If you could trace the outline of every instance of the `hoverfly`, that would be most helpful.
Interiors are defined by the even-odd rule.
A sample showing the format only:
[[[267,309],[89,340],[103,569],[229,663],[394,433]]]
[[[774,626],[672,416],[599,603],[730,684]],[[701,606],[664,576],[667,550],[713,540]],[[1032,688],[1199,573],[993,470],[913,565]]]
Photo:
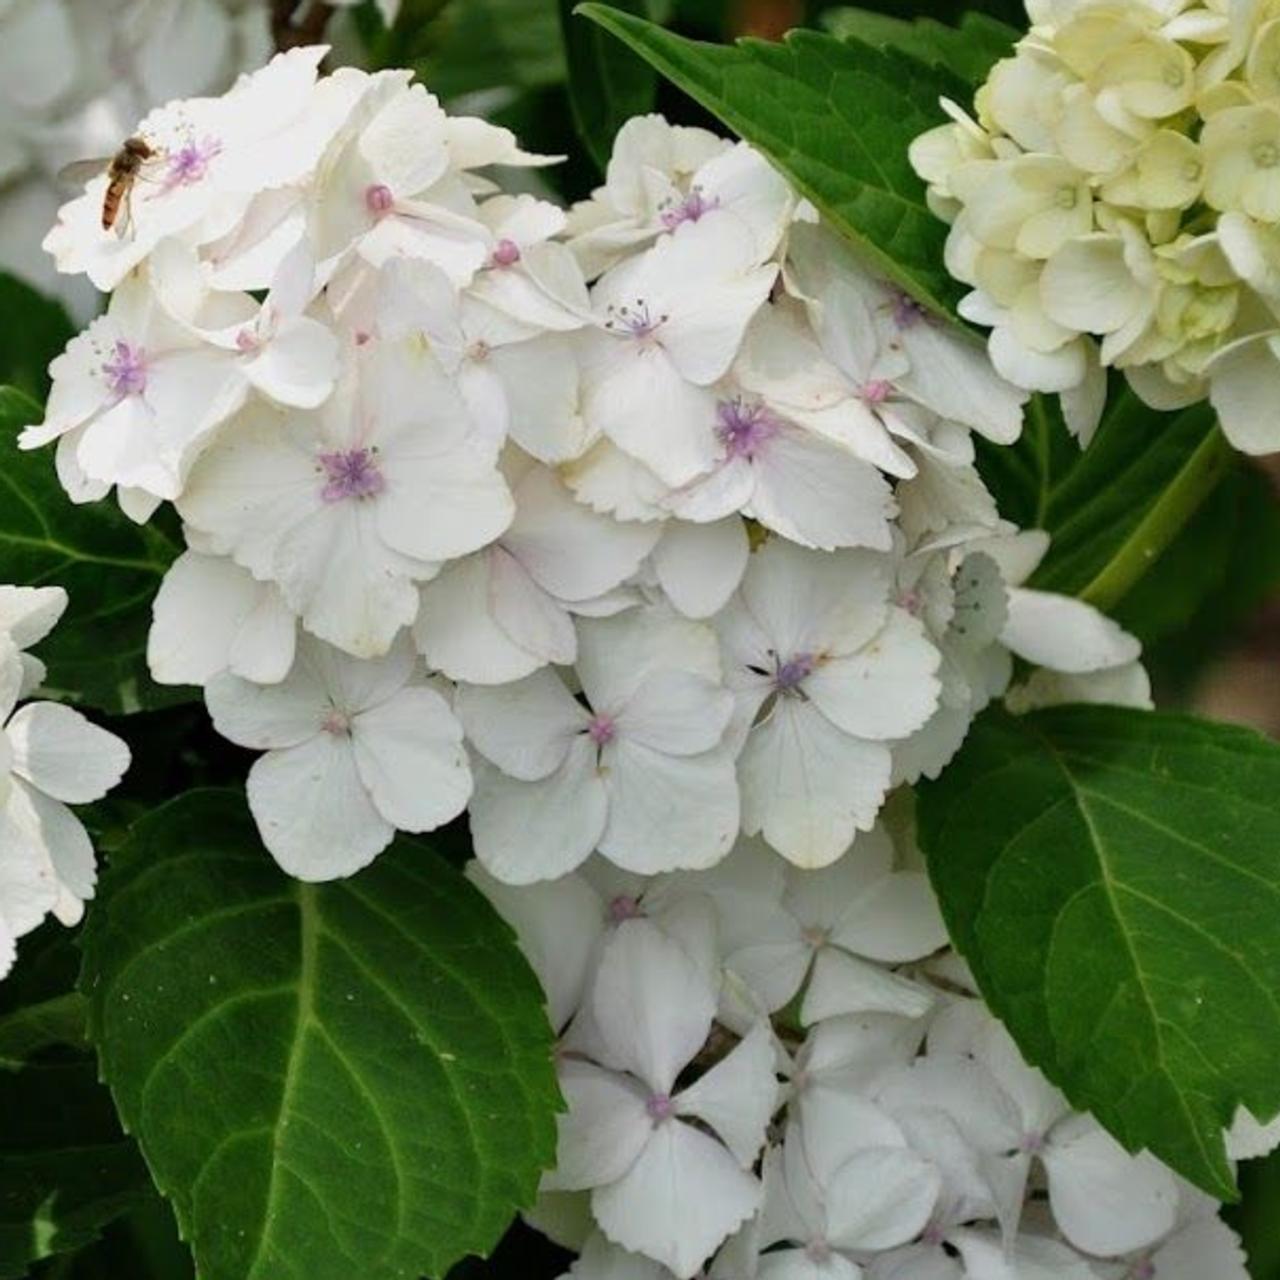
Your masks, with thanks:
[[[161,153],[141,136],[131,136],[125,140],[117,152],[109,158],[76,162],[63,169],[59,175],[60,180],[71,185],[80,185],[96,177],[105,170],[107,182],[102,205],[101,224],[104,231],[110,231],[118,225],[122,233],[130,220],[131,200],[134,186],[149,161],[159,158]],[[125,217],[121,221],[120,214],[123,209]]]

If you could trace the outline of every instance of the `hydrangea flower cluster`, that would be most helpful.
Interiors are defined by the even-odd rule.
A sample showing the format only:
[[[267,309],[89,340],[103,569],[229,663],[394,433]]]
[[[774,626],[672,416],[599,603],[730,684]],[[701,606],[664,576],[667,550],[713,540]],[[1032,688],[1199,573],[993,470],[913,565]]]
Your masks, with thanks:
[[[1041,668],[1018,693],[1028,705],[1061,696],[1147,701],[1137,643],[1087,605],[1022,587],[1047,541],[1004,524],[973,465],[972,431],[1006,442],[1019,433],[1024,395],[997,377],[980,349],[868,275],[754,150],[647,116],[622,129],[604,187],[569,212],[529,195],[504,195],[485,170],[547,163],[483,120],[451,117],[404,72],[317,74],[321,48],[284,53],[221,98],[181,101],[150,114],[137,130],[158,152],[125,236],[100,229],[101,177],[65,209],[46,243],[61,266],[114,291],[109,308],[55,360],[46,420],[22,436],[27,449],[56,440],[59,477],[75,502],[115,498],[138,521],[172,501],[190,544],[160,589],[148,656],[157,681],[201,684],[217,730],[262,754],[249,776],[249,798],[266,846],[288,872],[313,881],[354,874],[402,831],[427,832],[468,811],[477,857],[500,880],[523,885],[570,874],[595,852],[635,874],[711,868],[745,835],[758,835],[797,867],[828,866],[871,829],[892,786],[938,772],[958,747],[974,714],[1009,687],[1014,654]]]
[[[45,679],[45,666],[27,650],[42,641],[58,622],[68,602],[64,590],[54,587],[35,588],[0,585],[0,978],[7,973],[15,960],[17,940],[37,927],[51,913],[65,926],[78,923],[85,901],[93,896],[96,874],[94,852],[84,826],[68,806],[101,800],[123,775],[131,760],[126,745],[67,706],[50,702],[23,702]]]
[[[65,195],[58,181],[59,171],[68,164],[113,153],[139,117],[152,105],[181,94],[222,92],[240,71],[261,64],[271,53],[267,0],[97,0],[85,5],[66,0],[6,0],[0,6],[0,46],[5,52],[5,74],[0,80],[0,265],[41,289],[56,293],[83,319],[93,314],[97,296],[85,280],[57,275],[47,258],[35,251]]]
[[[563,881],[515,890],[473,864],[472,878],[509,920],[544,984],[552,1017],[562,1030],[558,1071],[568,1110],[559,1120],[559,1157],[528,1220],[579,1257],[567,1274],[575,1280],[860,1280],[1247,1280],[1239,1241],[1217,1216],[1217,1205],[1147,1153],[1131,1155],[1024,1062],[1007,1033],[977,998],[964,964],[945,948],[945,932],[914,842],[910,806],[896,801],[847,858],[822,871],[790,869],[757,839],[743,841],[713,870],[638,878],[596,857]]]
[[[1252,454],[1280,451],[1280,431],[1270,410],[1280,383],[1280,238],[1280,11],[1275,4],[1179,0],[1026,0],[1031,26],[1012,56],[997,63],[975,99],[976,121],[954,103],[943,103],[953,121],[918,138],[910,153],[935,211],[952,224],[946,256],[951,274],[973,288],[960,309],[970,320],[991,327],[990,354],[997,368],[1019,387],[1062,394],[1067,422],[1086,444],[1102,412],[1106,367],[1123,370],[1134,393],[1159,410],[1179,408],[1209,397],[1232,444]]]

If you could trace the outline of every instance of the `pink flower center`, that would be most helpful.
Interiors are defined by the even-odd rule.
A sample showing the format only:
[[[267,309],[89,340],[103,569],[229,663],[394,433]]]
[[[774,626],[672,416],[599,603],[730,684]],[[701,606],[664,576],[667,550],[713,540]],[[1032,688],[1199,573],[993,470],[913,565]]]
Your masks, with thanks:
[[[646,1112],[656,1126],[668,1120],[674,1113],[674,1106],[672,1098],[667,1094],[654,1094],[646,1101]]]
[[[801,653],[777,664],[773,680],[774,687],[781,695],[795,695],[803,683],[812,673],[816,664],[814,656],[806,653]]]
[[[351,723],[349,716],[335,708],[329,712],[321,726],[322,731],[336,737],[347,736],[350,732]]]
[[[913,617],[920,617],[923,610],[924,601],[921,593],[914,588],[900,592],[897,603]]]
[[[380,495],[386,487],[385,479],[377,464],[374,450],[359,447],[353,450],[332,452],[319,455],[319,460],[327,481],[320,494],[324,502],[331,503],[351,498],[364,499]]]
[[[1045,1143],[1045,1134],[1037,1132],[1030,1132],[1023,1135],[1020,1140],[1018,1149],[1021,1153],[1031,1155],[1039,1154],[1043,1151]]]
[[[141,394],[147,386],[147,364],[145,351],[124,340],[117,340],[114,345],[114,356],[102,366],[102,371],[113,394],[121,398]]]
[[[920,1239],[923,1244],[934,1246],[941,1246],[944,1242],[946,1233],[938,1223],[929,1223],[921,1234]]]
[[[878,379],[867,382],[860,390],[860,397],[867,405],[880,405],[887,401],[894,391],[893,384],[886,380]]]
[[[1145,1257],[1138,1260],[1133,1264],[1128,1273],[1129,1280],[1154,1280],[1158,1273],[1154,1260],[1150,1257]]]
[[[520,246],[514,241],[508,238],[503,238],[497,243],[492,252],[490,259],[491,266],[502,268],[506,268],[514,265],[520,261],[522,256]]]
[[[658,328],[669,319],[668,315],[662,314],[655,317],[651,314],[647,303],[642,299],[637,299],[634,305],[609,306],[605,327],[611,332],[636,339],[643,340],[651,337]]]
[[[831,1246],[825,1238],[819,1236],[814,1239],[806,1246],[805,1253],[810,1262],[820,1266],[824,1265],[831,1260]]]
[[[364,200],[367,210],[377,218],[383,217],[392,210],[394,203],[394,195],[390,188],[384,184],[372,184],[365,189]]]
[[[825,946],[829,940],[829,930],[819,926],[810,926],[803,929],[801,935],[802,941],[807,945],[815,949]]]
[[[608,918],[611,923],[621,923],[627,920],[641,918],[644,914],[638,899],[630,895],[621,894],[614,897],[608,905]]]
[[[252,330],[247,327],[237,332],[236,339],[236,347],[242,353],[247,354],[257,351],[259,347],[258,339]]]
[[[717,435],[724,446],[730,459],[738,458],[753,459],[762,452],[766,444],[782,430],[783,424],[761,403],[749,404],[739,398],[717,402]]]
[[[602,713],[595,716],[589,721],[586,732],[593,742],[598,746],[602,747],[613,741],[616,735],[616,724],[612,717]]]
[[[191,140],[167,155],[167,166],[163,184],[167,191],[178,187],[195,185],[206,177],[210,163],[222,150],[222,141],[213,137],[207,137],[198,142]]]
[[[706,213],[720,206],[718,197],[707,200],[700,187],[694,186],[679,204],[664,209],[660,216],[661,223],[669,232],[685,222],[697,222]]]

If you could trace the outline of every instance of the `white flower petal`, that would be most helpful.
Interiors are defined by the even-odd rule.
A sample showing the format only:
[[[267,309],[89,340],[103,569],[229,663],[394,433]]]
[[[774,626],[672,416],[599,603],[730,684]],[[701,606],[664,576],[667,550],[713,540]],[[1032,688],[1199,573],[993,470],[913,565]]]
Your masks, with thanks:
[[[102,798],[122,778],[130,763],[130,751],[120,739],[91,723],[80,713],[59,703],[33,703],[20,708],[4,728],[13,750],[13,771],[47,796],[69,803],[88,803]]]

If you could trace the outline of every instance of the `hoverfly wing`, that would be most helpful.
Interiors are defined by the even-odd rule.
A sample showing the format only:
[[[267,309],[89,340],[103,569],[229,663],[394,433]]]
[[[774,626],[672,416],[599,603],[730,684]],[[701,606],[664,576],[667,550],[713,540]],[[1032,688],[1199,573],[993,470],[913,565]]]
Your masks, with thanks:
[[[112,157],[108,156],[96,159],[88,159],[71,162],[60,169],[57,175],[57,184],[70,190],[81,189],[93,180],[106,172],[112,164]]]

